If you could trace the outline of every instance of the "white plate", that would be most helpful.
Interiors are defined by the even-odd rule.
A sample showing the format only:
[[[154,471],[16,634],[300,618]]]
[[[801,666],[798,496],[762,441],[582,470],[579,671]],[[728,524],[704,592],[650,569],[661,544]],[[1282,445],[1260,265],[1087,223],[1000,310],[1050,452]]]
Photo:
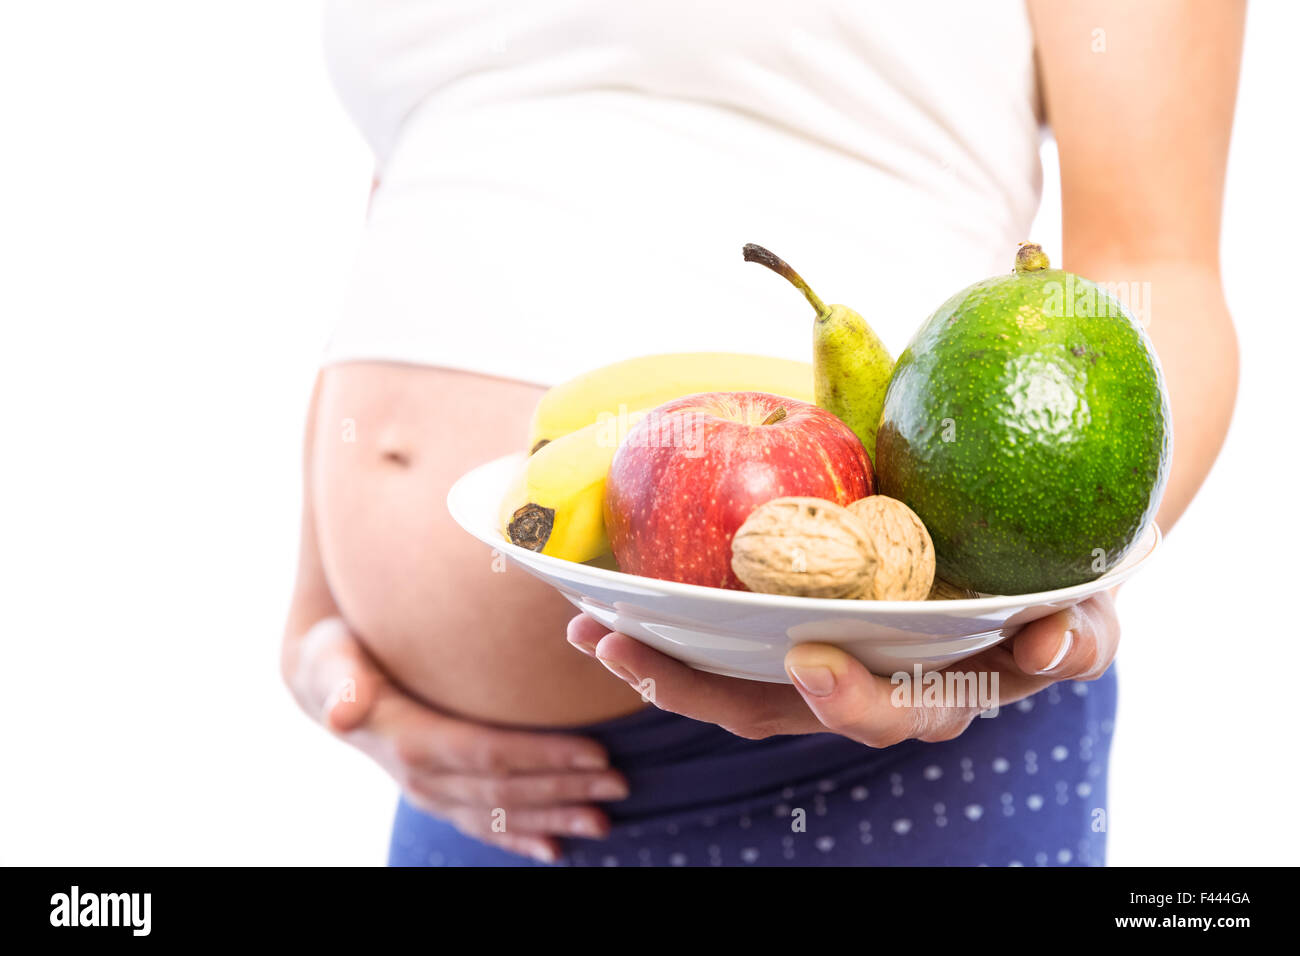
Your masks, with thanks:
[[[926,671],[940,668],[998,643],[1029,622],[1073,605],[1130,577],[1156,551],[1162,536],[1152,523],[1120,565],[1094,581],[1049,592],[948,601],[902,602],[838,600],[770,595],[684,584],[622,573],[611,562],[576,564],[510,544],[498,528],[499,504],[524,455],[520,453],[488,462],[463,475],[449,491],[447,502],[451,515],[465,530],[562,593],[573,604],[609,628],[631,635],[656,649],[701,670],[741,678],[788,683],[782,664],[791,644],[814,641],[839,645],[877,674],[911,673],[917,663]]]

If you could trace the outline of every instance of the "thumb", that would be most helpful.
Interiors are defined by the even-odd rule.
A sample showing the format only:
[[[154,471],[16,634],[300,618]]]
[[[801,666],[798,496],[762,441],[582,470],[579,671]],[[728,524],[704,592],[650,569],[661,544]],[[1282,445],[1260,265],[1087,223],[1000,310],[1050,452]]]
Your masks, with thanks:
[[[788,675],[810,709],[828,729],[849,735],[874,729],[863,725],[897,718],[888,705],[889,688],[887,682],[874,676],[857,660],[838,647],[826,644],[806,643],[796,645],[788,651],[784,663]]]
[[[303,636],[299,651],[300,671],[306,678],[309,709],[329,729],[336,733],[345,733],[354,729],[364,721],[372,709],[384,679],[376,664],[339,617],[331,617],[318,622]]]

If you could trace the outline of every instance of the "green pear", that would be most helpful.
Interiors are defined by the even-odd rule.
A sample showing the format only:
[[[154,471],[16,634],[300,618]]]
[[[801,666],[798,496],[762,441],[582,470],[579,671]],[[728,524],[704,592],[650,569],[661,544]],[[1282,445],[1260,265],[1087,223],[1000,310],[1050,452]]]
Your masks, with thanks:
[[[814,327],[814,390],[817,405],[835,414],[849,426],[861,440],[874,467],[877,430],[894,363],[885,345],[860,314],[844,305],[826,305],[787,263],[763,247],[751,243],[743,246],[744,259],[765,266],[783,277],[801,291],[816,312]]]

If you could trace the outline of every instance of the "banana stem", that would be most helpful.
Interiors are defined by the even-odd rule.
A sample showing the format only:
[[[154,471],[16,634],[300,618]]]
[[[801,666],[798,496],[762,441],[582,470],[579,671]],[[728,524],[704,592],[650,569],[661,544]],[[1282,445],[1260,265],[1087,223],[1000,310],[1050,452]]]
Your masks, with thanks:
[[[749,243],[742,248],[745,261],[758,263],[779,274],[801,291],[807,300],[815,309],[819,317],[824,318],[829,315],[830,310],[791,266],[779,257],[760,245]]]

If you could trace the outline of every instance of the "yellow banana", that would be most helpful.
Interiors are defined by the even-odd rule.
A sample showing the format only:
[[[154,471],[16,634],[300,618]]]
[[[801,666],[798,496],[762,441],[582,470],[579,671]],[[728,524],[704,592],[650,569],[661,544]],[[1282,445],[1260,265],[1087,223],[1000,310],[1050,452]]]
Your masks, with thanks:
[[[604,485],[615,453],[630,428],[644,417],[645,410],[639,411],[608,416],[548,442],[527,458],[503,500],[500,514],[502,531],[512,543],[559,558],[579,562],[588,561],[609,551],[603,520]]]
[[[542,397],[533,414],[528,443],[529,450],[594,423],[603,414],[617,415],[621,409],[648,409],[688,394],[716,391],[764,391],[813,403],[815,399],[812,367],[810,363],[787,359],[726,353],[679,353],[640,357],[608,365],[551,388]]]

